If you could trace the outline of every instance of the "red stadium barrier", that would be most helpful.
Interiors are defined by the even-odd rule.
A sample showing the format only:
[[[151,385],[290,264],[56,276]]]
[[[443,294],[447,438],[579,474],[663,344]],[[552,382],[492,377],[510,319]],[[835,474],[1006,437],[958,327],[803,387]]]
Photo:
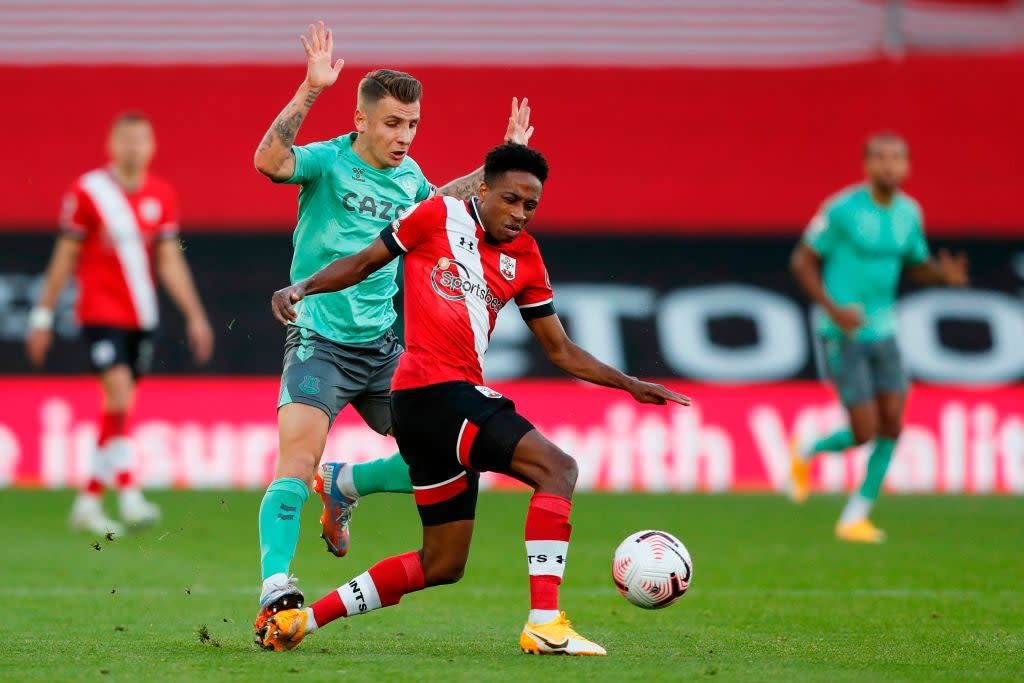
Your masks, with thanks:
[[[812,382],[740,386],[672,385],[697,399],[694,408],[639,406],[620,393],[563,380],[497,384],[539,428],[579,460],[582,490],[706,491],[771,490],[780,487],[788,474],[788,444],[793,433],[806,436],[834,428],[843,418],[827,388]],[[132,433],[138,457],[138,476],[147,487],[229,488],[265,486],[272,474],[277,445],[274,404],[278,388],[277,379],[150,379],[143,383]],[[1024,386],[1001,389],[973,390],[919,386],[912,391],[907,422],[887,483],[891,492],[1024,493]],[[97,389],[90,378],[38,379],[4,379],[4,408],[0,416],[0,485],[76,486],[82,482],[96,433]],[[341,414],[328,441],[328,457],[359,461],[391,453],[395,442],[370,431],[352,410]],[[818,458],[813,475],[820,490],[845,491],[859,482],[867,452],[855,450],[842,457]],[[511,486],[507,479],[485,474],[485,487]]]
[[[828,195],[860,177],[860,144],[867,133],[883,127],[904,132],[913,148],[915,171],[907,189],[922,202],[931,234],[1019,235],[1024,228],[1019,169],[1024,143],[1019,124],[1024,118],[1024,58],[1020,55],[962,57],[919,56],[821,68],[787,69],[735,69],[527,67],[412,68],[425,84],[423,125],[413,151],[430,179],[440,183],[469,171],[500,138],[511,95],[528,95],[535,106],[536,145],[550,157],[553,171],[536,224],[540,230],[631,232],[795,233]],[[0,170],[5,196],[0,229],[53,229],[64,189],[78,175],[102,162],[105,132],[115,111],[139,107],[153,116],[160,144],[155,168],[179,188],[185,229],[285,230],[294,224],[295,191],[271,185],[252,168],[252,155],[269,124],[304,76],[299,52],[294,66],[134,67],[0,67],[0,90],[18,98],[18,139]],[[341,84],[322,97],[300,133],[300,143],[330,137],[350,129],[356,79],[368,67],[348,64]]]

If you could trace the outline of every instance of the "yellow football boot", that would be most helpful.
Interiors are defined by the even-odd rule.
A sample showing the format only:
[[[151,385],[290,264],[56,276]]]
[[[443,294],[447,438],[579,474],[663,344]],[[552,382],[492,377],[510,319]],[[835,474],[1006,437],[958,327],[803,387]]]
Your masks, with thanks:
[[[523,652],[529,654],[554,655],[579,655],[602,656],[607,654],[605,649],[599,645],[583,637],[575,631],[563,611],[558,617],[549,623],[541,624],[526,623],[520,637],[520,646]]]
[[[810,464],[800,453],[796,436],[790,441],[791,476],[789,490],[789,496],[792,502],[799,504],[805,502],[810,492]]]
[[[836,537],[840,540],[849,542],[862,543],[879,544],[885,541],[886,537],[885,532],[877,528],[867,517],[846,524],[840,523],[836,525]]]
[[[297,646],[307,634],[308,612],[304,609],[288,609],[271,616],[257,635],[259,645],[265,649],[279,651],[291,650]]]

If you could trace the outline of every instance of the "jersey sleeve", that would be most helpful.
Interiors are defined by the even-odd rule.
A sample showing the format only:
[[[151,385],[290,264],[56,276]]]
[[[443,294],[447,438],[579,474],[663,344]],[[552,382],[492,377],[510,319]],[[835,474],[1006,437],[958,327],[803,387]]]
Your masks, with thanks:
[[[414,205],[401,217],[394,221],[380,233],[380,237],[393,255],[397,256],[410,252],[427,240],[432,233],[443,227],[446,219],[446,210],[442,197],[436,197]]]
[[[834,249],[841,234],[841,227],[837,207],[830,202],[823,205],[811,220],[806,229],[803,236],[803,242],[820,256],[824,257],[829,255]]]
[[[528,278],[523,287],[515,296],[516,303],[524,320],[531,320],[545,317],[556,314],[553,303],[553,292],[546,267],[538,249],[529,263]]]
[[[292,177],[281,182],[288,184],[308,184],[314,182],[324,175],[327,165],[324,161],[336,153],[331,142],[317,142],[301,146],[293,146],[292,151],[295,158],[295,167]]]
[[[421,172],[419,178],[419,184],[415,199],[418,203],[434,197],[438,192],[438,188],[429,182]]]
[[[91,226],[95,225],[95,216],[93,208],[87,194],[76,184],[70,188],[65,194],[62,201],[62,207],[59,222],[60,234],[77,239],[84,239],[87,235]]]
[[[904,256],[904,262],[909,265],[917,265],[929,261],[931,254],[924,231],[922,214],[920,210],[915,208],[915,217],[914,226],[909,238]]]
[[[162,214],[161,219],[156,231],[157,239],[176,239],[179,235],[179,217],[178,202],[176,194],[173,190],[168,189],[162,205]]]

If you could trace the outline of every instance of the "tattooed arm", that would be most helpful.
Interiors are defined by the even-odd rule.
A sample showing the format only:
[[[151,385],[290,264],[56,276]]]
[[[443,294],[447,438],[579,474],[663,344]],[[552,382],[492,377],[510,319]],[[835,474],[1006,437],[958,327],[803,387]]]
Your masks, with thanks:
[[[528,104],[528,99],[524,98],[520,106],[517,98],[513,98],[510,117],[504,139],[504,143],[511,143],[527,145],[535,130],[529,124],[531,110]],[[453,180],[437,190],[440,194],[454,197],[465,200],[477,195],[480,186],[484,180],[484,168],[480,167],[468,175]]]
[[[468,175],[453,180],[438,189],[440,194],[466,200],[477,195],[479,187],[483,183],[484,177],[483,167],[480,168]]]
[[[273,122],[254,155],[254,164],[257,170],[276,181],[288,180],[295,174],[295,159],[292,147],[298,130],[319,94],[336,81],[345,61],[340,59],[332,65],[333,37],[331,30],[324,27],[322,20],[316,26],[310,24],[310,37],[300,36],[307,58],[307,74],[305,80],[289,103]]]

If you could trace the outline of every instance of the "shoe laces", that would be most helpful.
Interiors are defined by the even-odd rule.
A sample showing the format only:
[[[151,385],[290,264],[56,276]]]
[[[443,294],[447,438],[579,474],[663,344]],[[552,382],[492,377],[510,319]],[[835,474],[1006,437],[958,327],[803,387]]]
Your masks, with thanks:
[[[563,626],[573,633],[575,633],[570,620],[566,617],[566,613],[563,611],[559,612],[559,616],[555,619],[554,623]]]

